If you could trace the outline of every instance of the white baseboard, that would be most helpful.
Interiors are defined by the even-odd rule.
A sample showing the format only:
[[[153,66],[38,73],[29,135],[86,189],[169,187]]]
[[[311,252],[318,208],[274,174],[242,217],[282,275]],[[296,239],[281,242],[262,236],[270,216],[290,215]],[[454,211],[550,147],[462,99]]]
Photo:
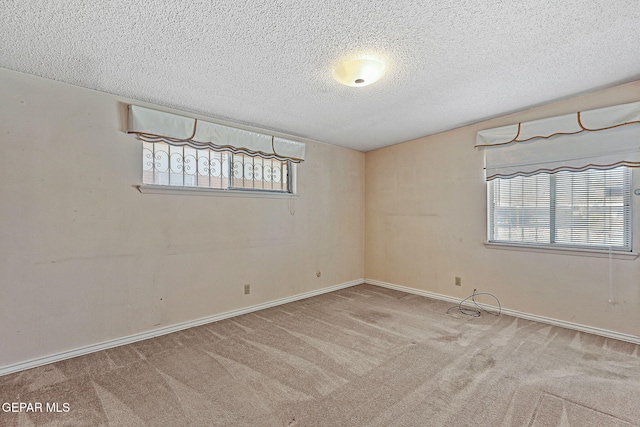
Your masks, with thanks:
[[[632,343],[635,344],[640,344],[640,336],[631,335],[594,327],[536,315],[515,310],[507,309],[503,307],[502,313],[511,316],[539,322],[569,329],[588,333],[604,337]],[[365,278],[364,283],[401,291],[408,293],[427,297],[457,304],[460,302],[460,298],[455,298],[448,296],[412,288]],[[488,304],[483,304],[497,310],[499,308]]]
[[[260,310],[316,296],[365,283],[444,301],[456,304],[460,302],[460,299],[444,295],[370,279],[358,279],[352,281],[252,306],[156,329],[74,349],[0,367],[0,376],[6,375],[71,358],[160,336],[186,329],[249,313]],[[636,344],[640,344],[640,336],[620,333],[612,331],[531,314],[509,309],[502,308],[503,313],[512,316],[557,326]]]
[[[0,367],[0,376],[9,374],[71,358],[111,348],[133,343],[151,338],[210,323],[268,308],[308,298],[365,283],[363,278],[352,281],[268,302],[244,308],[164,327],[103,342],[82,347]]]

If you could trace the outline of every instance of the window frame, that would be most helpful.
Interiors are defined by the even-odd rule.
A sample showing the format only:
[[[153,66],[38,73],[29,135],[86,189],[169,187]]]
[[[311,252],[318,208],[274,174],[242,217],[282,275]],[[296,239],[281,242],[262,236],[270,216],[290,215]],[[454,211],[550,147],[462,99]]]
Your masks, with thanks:
[[[227,188],[220,188],[204,186],[198,186],[196,177],[196,185],[157,184],[146,182],[144,176],[145,172],[144,164],[147,160],[145,156],[145,144],[151,144],[154,148],[151,155],[155,156],[155,143],[167,144],[168,152],[168,170],[171,170],[171,152],[172,146],[163,142],[151,142],[143,141],[142,147],[141,158],[143,165],[141,172],[141,178],[142,184],[133,186],[143,193],[154,194],[199,195],[244,197],[271,198],[288,198],[297,197],[297,163],[289,159],[275,159],[278,163],[286,164],[286,173],[283,177],[286,181],[286,190],[244,187],[233,186],[235,161],[233,156],[242,156],[243,164],[245,159],[257,158],[268,160],[258,155],[235,153],[229,150],[223,151],[228,155],[226,177],[221,171],[221,179],[227,182]],[[196,149],[202,151],[219,152],[210,148]],[[185,156],[183,149],[182,163]],[[192,176],[198,177],[197,171]]]
[[[628,178],[623,184],[626,191],[625,197],[628,204],[627,217],[624,222],[629,229],[623,231],[628,234],[629,247],[609,247],[604,245],[554,243],[542,243],[496,240],[491,240],[492,224],[493,220],[492,213],[491,185],[493,180],[486,182],[486,230],[484,246],[489,249],[497,249],[545,253],[554,253],[605,258],[626,259],[632,260],[638,257],[639,253],[633,251],[634,246],[634,217],[633,213],[634,197],[634,182],[639,177],[632,172],[634,168],[627,168]],[[551,175],[549,192],[551,201],[549,206],[550,220],[550,241],[553,241],[555,217],[553,184],[557,172]]]

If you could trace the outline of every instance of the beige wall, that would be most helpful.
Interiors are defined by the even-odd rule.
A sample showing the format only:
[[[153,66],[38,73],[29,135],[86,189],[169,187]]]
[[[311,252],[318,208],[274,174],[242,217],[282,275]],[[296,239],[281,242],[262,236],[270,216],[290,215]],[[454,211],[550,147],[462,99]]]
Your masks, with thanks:
[[[640,260],[613,260],[613,288],[616,293],[617,304],[609,304],[609,260],[591,257],[486,249],[483,244],[486,239],[486,188],[483,171],[483,153],[474,148],[476,131],[535,119],[640,100],[640,81],[496,119],[366,153],[366,217],[365,274],[366,278],[459,298],[469,296],[474,288],[496,294],[505,308],[634,335],[640,335]],[[640,250],[640,197],[633,195],[635,250]],[[635,170],[634,188],[640,187],[640,170]],[[462,287],[454,287],[454,276],[462,277]]]
[[[141,143],[123,132],[124,125],[123,106],[128,100],[18,73],[0,69],[0,335],[0,366],[22,361],[331,286],[363,277],[364,211],[364,153],[319,143],[307,143],[307,160],[298,169],[298,198],[291,204],[285,199],[185,196],[141,194],[132,186],[141,183]],[[243,284],[251,283],[251,295],[243,295]]]
[[[141,180],[141,143],[123,132],[125,99],[0,69],[0,335],[0,366],[6,365],[332,286],[363,277],[459,298],[468,296],[473,288],[495,293],[506,308],[640,336],[640,261],[613,260],[613,275],[617,304],[609,304],[609,259],[488,249],[482,245],[486,237],[486,193],[482,153],[473,147],[477,130],[576,111],[640,100],[640,82],[626,85],[367,153],[316,143],[307,143],[307,160],[298,169],[299,198],[292,202],[282,199],[185,196],[141,194],[133,187]],[[640,198],[634,195],[634,249],[640,249]],[[242,294],[244,283],[252,283],[252,295]],[[462,276],[463,287],[454,287],[454,276]],[[636,171],[634,188],[640,187],[640,171]]]

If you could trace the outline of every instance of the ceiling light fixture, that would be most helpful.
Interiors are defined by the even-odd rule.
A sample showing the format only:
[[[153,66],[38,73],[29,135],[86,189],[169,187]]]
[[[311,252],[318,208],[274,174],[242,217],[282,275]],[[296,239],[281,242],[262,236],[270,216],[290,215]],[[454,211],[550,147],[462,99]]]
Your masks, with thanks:
[[[384,73],[385,66],[384,63],[376,59],[368,58],[360,58],[343,62],[336,67],[333,71],[333,76],[335,80],[345,85],[353,87],[360,87],[369,85],[380,79]]]

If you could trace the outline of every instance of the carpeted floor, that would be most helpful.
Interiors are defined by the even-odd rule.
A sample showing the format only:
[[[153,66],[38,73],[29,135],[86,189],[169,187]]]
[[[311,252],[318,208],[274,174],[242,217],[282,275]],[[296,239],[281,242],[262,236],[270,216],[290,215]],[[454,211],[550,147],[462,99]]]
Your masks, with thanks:
[[[62,425],[83,426],[105,425],[124,426],[370,426],[640,426],[640,356],[636,345],[506,316],[471,318],[455,312],[445,314],[451,304],[369,285],[362,285],[324,295],[10,375],[0,377],[0,402],[58,403],[60,411],[67,402],[70,412],[0,413],[0,426]]]

